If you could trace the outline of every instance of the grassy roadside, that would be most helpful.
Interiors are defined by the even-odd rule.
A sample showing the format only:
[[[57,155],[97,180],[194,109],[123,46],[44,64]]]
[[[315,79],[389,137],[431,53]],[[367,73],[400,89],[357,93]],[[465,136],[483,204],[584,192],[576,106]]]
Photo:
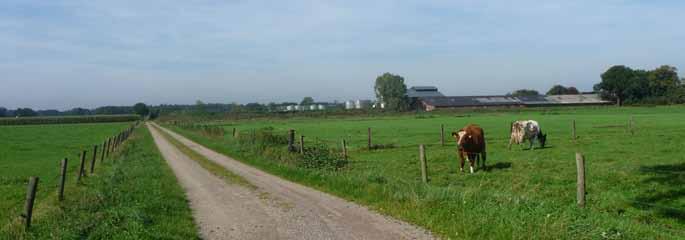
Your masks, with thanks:
[[[164,138],[177,148],[181,152],[195,161],[202,167],[214,175],[222,179],[228,183],[237,184],[247,187],[251,189],[256,189],[256,187],[250,183],[240,176],[229,171],[222,166],[208,159],[180,142],[163,130],[153,126],[155,128],[162,134]]]
[[[49,197],[40,211],[34,213],[33,227],[30,232],[26,233],[16,227],[8,228],[5,233],[0,233],[0,238],[7,239],[199,239],[195,224],[183,190],[177,183],[174,175],[156,148],[149,132],[145,127],[139,127],[131,138],[123,146],[120,151],[96,167],[96,174],[87,177],[80,185],[69,184],[65,192],[65,202],[57,202],[55,197]]]

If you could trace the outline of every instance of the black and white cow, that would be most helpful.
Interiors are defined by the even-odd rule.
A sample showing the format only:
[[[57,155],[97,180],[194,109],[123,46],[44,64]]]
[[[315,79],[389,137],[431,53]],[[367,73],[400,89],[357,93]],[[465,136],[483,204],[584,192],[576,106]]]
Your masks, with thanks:
[[[543,134],[541,129],[537,121],[531,120],[520,120],[512,123],[511,128],[511,136],[509,144],[509,148],[510,150],[513,143],[520,144],[526,141],[529,141],[529,149],[532,149],[534,141],[536,140],[540,143],[540,147],[544,148],[546,141],[546,134]]]

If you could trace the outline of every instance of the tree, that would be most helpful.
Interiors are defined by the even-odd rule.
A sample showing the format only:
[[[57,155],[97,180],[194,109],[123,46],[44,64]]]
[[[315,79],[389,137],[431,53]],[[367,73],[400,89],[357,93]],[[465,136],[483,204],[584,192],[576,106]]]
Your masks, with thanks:
[[[574,87],[565,87],[561,85],[555,85],[545,94],[548,95],[560,95],[575,94],[579,94],[579,91]]]
[[[314,99],[311,97],[304,97],[302,101],[301,100],[300,105],[307,106],[305,105],[310,105],[314,104]]]
[[[665,96],[671,91],[675,90],[681,83],[677,73],[677,68],[667,65],[663,65],[656,69],[649,72],[647,78],[649,89],[649,96]]]
[[[37,116],[37,114],[33,109],[29,108],[19,108],[15,110],[15,115],[19,117],[26,117]]]
[[[635,78],[635,71],[628,67],[621,65],[616,65],[618,66],[613,66],[601,75],[601,82],[595,85],[594,90],[599,91],[603,98],[615,101],[619,106],[623,105],[624,100],[630,96],[630,87],[631,89]]]
[[[517,97],[524,96],[535,96],[540,95],[538,91],[530,89],[520,89],[506,95]]]
[[[397,111],[402,111],[408,109],[409,102],[406,95],[407,89],[403,77],[389,73],[385,73],[382,75],[377,77],[375,83],[374,89],[378,101],[385,103],[385,107],[390,110]]]
[[[148,115],[150,111],[149,109],[144,103],[140,102],[138,103],[136,103],[133,107],[134,112],[142,117],[144,117]]]
[[[0,117],[5,117],[7,114],[7,109],[3,107],[0,107]]]
[[[74,108],[66,112],[66,115],[90,115],[91,113],[92,112],[88,109],[80,108]]]
[[[196,102],[194,108],[195,112],[198,114],[203,115],[207,113],[207,107],[205,103],[204,102],[200,100],[196,100]]]

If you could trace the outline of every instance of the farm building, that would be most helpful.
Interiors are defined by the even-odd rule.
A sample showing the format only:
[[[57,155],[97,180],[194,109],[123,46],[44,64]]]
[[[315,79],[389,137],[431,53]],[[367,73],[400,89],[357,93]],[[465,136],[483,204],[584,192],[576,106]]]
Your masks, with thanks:
[[[419,106],[426,111],[430,111],[441,108],[473,108],[496,107],[525,107],[548,106],[566,106],[589,105],[602,105],[613,104],[609,101],[602,100],[598,94],[579,94],[577,95],[555,95],[547,96],[543,95],[519,97],[509,96],[454,96],[432,97],[418,97]]]
[[[410,98],[433,97],[444,97],[444,95],[438,91],[438,88],[433,86],[414,86],[408,89],[407,90],[407,96]]]

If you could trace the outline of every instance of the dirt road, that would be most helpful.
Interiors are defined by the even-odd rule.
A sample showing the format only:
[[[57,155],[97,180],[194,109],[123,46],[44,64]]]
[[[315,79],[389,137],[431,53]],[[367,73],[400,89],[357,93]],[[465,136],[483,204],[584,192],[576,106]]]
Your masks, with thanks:
[[[173,170],[182,186],[186,190],[195,219],[200,228],[201,235],[206,239],[434,239],[432,235],[424,230],[411,225],[371,211],[366,208],[331,195],[274,176],[206,148],[164,128],[159,128],[200,154],[244,178],[258,189],[252,189],[236,184],[231,184],[213,175],[176,148],[163,137],[158,130],[148,125],[158,148]]]

